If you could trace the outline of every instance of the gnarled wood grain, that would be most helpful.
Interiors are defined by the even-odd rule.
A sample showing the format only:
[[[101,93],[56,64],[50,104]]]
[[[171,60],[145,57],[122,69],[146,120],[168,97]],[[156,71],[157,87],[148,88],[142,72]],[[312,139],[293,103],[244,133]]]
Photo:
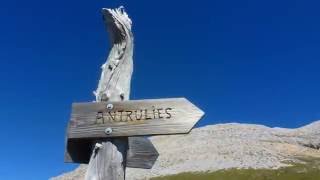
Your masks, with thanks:
[[[96,96],[96,102],[107,101],[121,101],[129,99],[131,77],[133,68],[132,56],[133,52],[133,37],[131,31],[131,21],[127,14],[122,7],[115,9],[102,9],[103,18],[108,30],[112,47],[106,62],[102,67],[102,72],[97,89],[94,93]],[[86,180],[125,180],[125,160],[127,148],[127,138],[121,138],[119,139],[109,139],[97,142],[94,146],[86,174]]]
[[[110,37],[110,43],[112,47],[110,51],[106,62],[102,66],[102,71],[101,75],[97,89],[94,93],[96,97],[96,102],[105,101],[115,101],[128,100],[130,95],[130,88],[131,78],[133,70],[133,62],[132,58],[133,54],[133,36],[131,31],[131,27],[132,23],[126,12],[124,11],[123,7],[115,9],[102,9],[103,18]]]
[[[131,30],[131,21],[121,6],[120,8],[112,10],[113,9],[103,9],[102,12],[106,27],[109,33],[109,37],[111,46],[112,47],[106,62],[102,66],[102,72],[97,89],[94,93],[96,97],[96,102],[117,101],[128,100],[130,93],[130,84],[133,67],[133,62],[132,58],[133,50],[133,36]],[[141,137],[134,137],[135,140],[130,141],[133,137],[129,137],[129,146],[128,152],[131,155],[126,158],[129,162],[128,167],[132,165],[135,167],[144,168],[151,168],[150,165],[152,165],[155,160],[154,156],[141,156],[141,152],[141,148],[146,147],[149,154],[157,154],[157,153],[149,139]],[[78,163],[89,163],[91,151],[90,149],[93,139],[70,139],[66,136],[65,162]],[[142,147],[136,146],[137,142],[143,143]],[[142,162],[140,163],[133,163],[135,162]],[[135,143],[131,145],[130,143]]]

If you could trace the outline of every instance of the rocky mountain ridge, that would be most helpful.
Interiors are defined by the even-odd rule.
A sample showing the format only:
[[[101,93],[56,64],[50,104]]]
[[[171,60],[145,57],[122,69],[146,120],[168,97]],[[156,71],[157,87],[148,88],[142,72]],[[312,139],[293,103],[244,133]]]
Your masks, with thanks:
[[[290,163],[301,162],[301,158],[320,158],[320,121],[316,121],[308,125],[296,129],[276,128],[272,128],[261,125],[232,123],[224,124],[210,125],[192,130],[191,134],[168,136],[154,136],[150,138],[160,155],[152,170],[144,169],[127,168],[126,173],[127,180],[141,180],[159,176],[175,174],[186,172],[196,172],[213,171],[232,168],[247,168],[262,169],[260,168],[274,169],[290,165]],[[54,180],[75,180],[83,179],[86,169],[86,165],[80,165],[76,170],[51,179]]]

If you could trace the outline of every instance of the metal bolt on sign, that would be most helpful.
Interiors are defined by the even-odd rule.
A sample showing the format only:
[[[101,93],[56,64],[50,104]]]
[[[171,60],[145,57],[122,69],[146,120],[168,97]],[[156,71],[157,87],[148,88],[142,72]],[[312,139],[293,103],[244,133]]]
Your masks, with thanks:
[[[111,110],[112,108],[113,110],[113,104],[107,104],[107,109]]]
[[[108,127],[109,128],[106,128],[104,132],[106,133],[104,134],[110,135],[112,132],[112,128]]]

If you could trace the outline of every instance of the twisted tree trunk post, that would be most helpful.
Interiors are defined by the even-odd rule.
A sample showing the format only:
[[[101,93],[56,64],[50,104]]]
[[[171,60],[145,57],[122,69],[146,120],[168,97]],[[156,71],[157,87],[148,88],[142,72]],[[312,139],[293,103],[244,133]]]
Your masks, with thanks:
[[[132,58],[133,52],[133,36],[131,30],[131,21],[127,14],[122,7],[115,9],[102,9],[103,18],[108,30],[112,47],[108,57],[106,63],[102,65],[102,74],[97,89],[94,93],[96,97],[96,102],[121,101],[129,99],[131,78],[133,70],[133,62]],[[126,155],[128,144],[128,138],[107,138],[109,139],[97,140],[95,143],[93,148],[85,178],[87,180],[125,180]]]

